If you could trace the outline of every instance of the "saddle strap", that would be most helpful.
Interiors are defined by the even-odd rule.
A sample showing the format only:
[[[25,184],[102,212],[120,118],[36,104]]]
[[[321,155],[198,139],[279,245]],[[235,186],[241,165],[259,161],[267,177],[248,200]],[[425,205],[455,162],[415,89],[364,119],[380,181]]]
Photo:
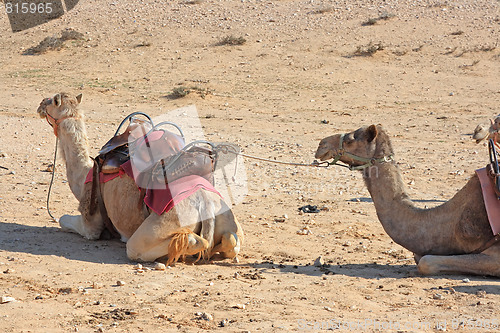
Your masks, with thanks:
[[[102,196],[100,180],[99,178],[100,174],[100,167],[96,160],[94,160],[94,171],[92,189],[93,189],[92,196],[94,196],[95,191],[95,200],[99,209],[100,214],[106,229],[107,229],[113,238],[120,238],[120,234],[118,233],[108,215]],[[94,184],[98,184],[95,188]]]
[[[500,240],[500,233],[496,235],[491,239],[484,244],[479,248],[472,252],[470,253],[474,254],[478,254],[481,253],[492,246],[498,241]]]

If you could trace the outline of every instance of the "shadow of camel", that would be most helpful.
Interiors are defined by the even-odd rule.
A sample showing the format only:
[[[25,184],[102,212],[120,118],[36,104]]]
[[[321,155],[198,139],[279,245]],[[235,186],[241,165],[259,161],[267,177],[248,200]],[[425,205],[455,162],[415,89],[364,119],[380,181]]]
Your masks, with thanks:
[[[412,278],[417,277],[431,279],[442,279],[453,280],[462,282],[465,278],[471,281],[481,282],[498,281],[495,277],[453,274],[447,275],[433,275],[427,276],[419,274],[415,264],[404,264],[400,265],[386,264],[356,264],[334,265],[326,264],[318,267],[310,264],[303,265],[283,264],[278,264],[271,261],[264,261],[260,262],[233,264],[224,262],[216,263],[217,265],[253,268],[258,272],[271,274],[276,273],[287,273],[300,274],[319,277],[319,276],[338,275],[353,277],[360,277],[368,279],[393,278],[399,279]],[[500,290],[497,285],[468,286],[458,285],[454,287],[456,291],[470,293],[476,293],[483,290],[489,293],[493,293],[500,294]]]
[[[35,255],[58,256],[73,260],[77,260],[94,263],[117,264],[130,264],[131,262],[126,255],[125,244],[118,240],[102,240],[94,241],[85,239],[81,236],[76,234],[62,231],[59,227],[44,227],[23,225],[15,223],[10,223],[0,222],[0,250],[5,251],[31,254]]]

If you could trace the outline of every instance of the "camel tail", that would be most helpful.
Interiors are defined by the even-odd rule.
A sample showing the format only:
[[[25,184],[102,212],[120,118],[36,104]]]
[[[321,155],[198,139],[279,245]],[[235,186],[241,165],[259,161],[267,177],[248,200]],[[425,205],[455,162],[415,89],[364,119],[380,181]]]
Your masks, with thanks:
[[[178,230],[171,234],[171,238],[170,243],[168,249],[168,258],[167,265],[177,262],[180,257],[185,253],[188,248],[189,244],[189,236],[192,232],[189,228],[183,228]]]

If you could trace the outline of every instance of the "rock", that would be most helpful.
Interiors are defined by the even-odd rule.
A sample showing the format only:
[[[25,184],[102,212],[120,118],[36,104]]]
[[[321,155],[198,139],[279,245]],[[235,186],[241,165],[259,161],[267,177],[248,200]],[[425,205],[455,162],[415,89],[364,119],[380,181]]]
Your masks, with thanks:
[[[94,281],[92,285],[93,289],[100,289],[104,287],[105,286],[101,283],[95,282]]]
[[[462,282],[467,283],[471,282],[470,281],[470,279],[466,278],[465,277],[462,281]]]
[[[125,281],[119,280],[116,282],[116,285],[121,286],[123,286],[127,283]]]
[[[7,296],[3,296],[1,297],[0,298],[0,304],[3,304],[16,301],[15,298]]]
[[[138,270],[142,270],[143,269],[143,265],[139,263],[135,265],[134,268],[134,269]]]
[[[155,270],[159,270],[163,271],[166,270],[166,265],[162,263],[157,262],[154,267]]]
[[[437,293],[433,295],[433,299],[438,300],[443,300],[445,297],[441,294]]]
[[[322,267],[324,264],[324,258],[323,260],[322,256],[319,256],[314,262],[314,266],[317,267]]]
[[[297,231],[297,234],[302,235],[308,235],[312,234],[311,229],[310,231],[308,226],[304,226],[303,228]]]
[[[209,321],[213,321],[214,318],[213,317],[211,314],[204,312],[199,312],[195,313],[196,316],[203,320]]]
[[[246,308],[245,304],[237,304],[233,306],[233,308],[240,309],[244,309]]]

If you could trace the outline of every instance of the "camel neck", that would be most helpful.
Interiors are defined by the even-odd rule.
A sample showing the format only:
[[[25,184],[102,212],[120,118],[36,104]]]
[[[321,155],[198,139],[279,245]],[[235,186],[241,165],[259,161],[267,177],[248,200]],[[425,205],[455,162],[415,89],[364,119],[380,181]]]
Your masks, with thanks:
[[[457,250],[452,248],[453,227],[452,222],[455,217],[445,213],[444,205],[429,209],[423,209],[416,207],[407,194],[399,169],[395,162],[380,163],[364,172],[364,179],[376,208],[378,217],[388,235],[397,243],[416,254],[424,254],[439,253]]]
[[[80,201],[85,179],[93,164],[92,160],[89,155],[88,148],[88,139],[83,119],[78,118],[69,118],[62,121],[58,128],[60,151],[65,162],[67,177],[70,188],[77,200]]]

